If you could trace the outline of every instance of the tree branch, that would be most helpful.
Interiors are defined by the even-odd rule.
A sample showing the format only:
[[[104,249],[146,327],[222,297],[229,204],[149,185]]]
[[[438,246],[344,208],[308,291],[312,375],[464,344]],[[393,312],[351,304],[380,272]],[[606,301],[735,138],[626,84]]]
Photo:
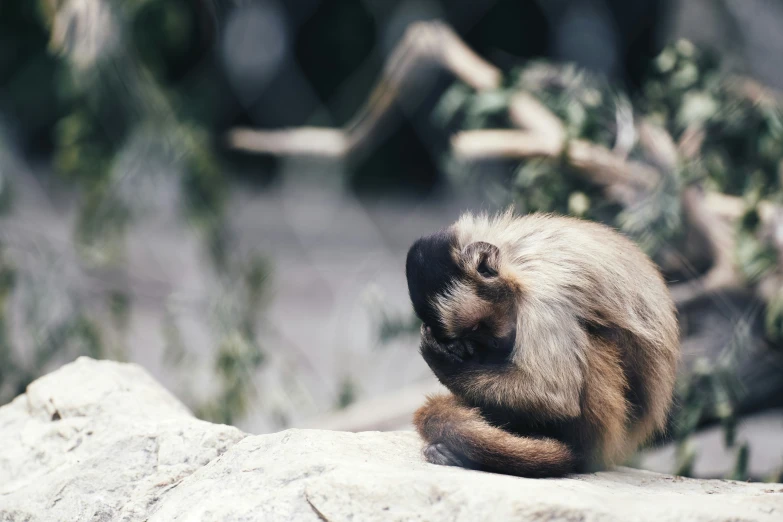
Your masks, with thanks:
[[[663,180],[665,173],[674,171],[680,161],[689,161],[699,156],[705,135],[701,126],[687,129],[676,145],[666,130],[645,121],[634,126],[632,114],[624,118],[630,127],[621,141],[637,140],[647,161],[627,160],[628,144],[618,144],[613,150],[586,140],[568,139],[565,127],[558,117],[528,92],[520,91],[512,96],[508,109],[509,118],[518,129],[495,129],[462,131],[451,137],[452,152],[458,158],[467,160],[501,158],[562,158],[588,181],[605,189],[608,198],[628,206],[651,194]],[[238,150],[276,155],[292,155],[355,160],[379,140],[397,115],[394,108],[397,103],[415,104],[423,94],[416,87],[422,79],[422,69],[440,66],[476,90],[498,89],[502,78],[500,71],[477,55],[447,26],[440,22],[421,22],[412,25],[390,56],[381,75],[368,100],[351,121],[342,128],[307,127],[273,130],[234,129],[228,133],[229,146]],[[741,279],[733,260],[734,236],[730,224],[742,215],[745,207],[740,199],[703,190],[694,185],[684,189],[682,196],[683,217],[691,239],[706,246],[712,255],[713,264],[706,274],[692,281],[671,286],[672,295],[679,304],[707,293],[741,285]],[[738,94],[758,104],[775,104],[778,95],[747,79],[737,78],[732,85]],[[758,206],[762,220],[767,224],[778,211],[770,202],[763,202]]]
[[[683,213],[685,222],[704,238],[711,251],[713,264],[709,270],[702,276],[691,281],[672,285],[669,289],[674,300],[680,305],[706,294],[720,290],[741,287],[741,279],[734,262],[734,252],[735,244],[733,231],[730,223],[723,219],[707,204],[704,192],[701,187],[693,185],[685,188],[682,197]]]
[[[562,155],[565,160],[591,182],[608,189],[609,196],[627,202],[632,192],[652,190],[660,181],[661,175],[655,169],[640,162],[629,161],[605,147],[585,140],[567,140],[565,128],[560,119],[542,103],[529,93],[521,91],[512,96],[508,109],[510,121],[523,130],[476,130],[459,132],[452,139],[452,150],[456,157],[464,159],[514,158],[521,159],[539,157],[556,158]]]
[[[452,150],[456,157],[467,160],[500,158],[525,159],[538,157],[555,158],[560,156],[565,143],[555,141],[556,134],[540,135],[529,130],[475,130],[458,132],[451,140]],[[570,165],[582,173],[591,182],[607,188],[618,184],[642,190],[648,190],[654,188],[660,180],[660,175],[655,169],[640,162],[625,160],[604,147],[585,140],[571,140],[567,145],[564,158]]]
[[[393,120],[395,104],[403,100],[408,104],[416,104],[423,96],[422,90],[413,88],[422,81],[423,69],[438,66],[449,71],[462,81],[478,91],[499,87],[502,77],[500,70],[483,59],[470,49],[451,28],[440,22],[417,22],[410,26],[400,43],[395,47],[386,63],[380,79],[369,96],[368,100],[351,121],[342,128],[328,128],[308,127],[274,130],[232,129],[227,136],[228,147],[249,152],[276,155],[294,155],[333,158],[347,157],[354,159],[379,140]]]
[[[544,143],[552,156],[560,154],[566,142],[567,137],[565,127],[558,117],[532,95],[524,91],[520,91],[511,97],[508,110],[510,120],[518,127],[529,131]]]
[[[349,137],[343,130],[326,128],[308,127],[271,131],[264,131],[239,128],[229,131],[228,138],[229,145],[232,149],[248,152],[278,155],[289,155],[312,156],[328,158],[337,158],[345,156],[349,149]]]

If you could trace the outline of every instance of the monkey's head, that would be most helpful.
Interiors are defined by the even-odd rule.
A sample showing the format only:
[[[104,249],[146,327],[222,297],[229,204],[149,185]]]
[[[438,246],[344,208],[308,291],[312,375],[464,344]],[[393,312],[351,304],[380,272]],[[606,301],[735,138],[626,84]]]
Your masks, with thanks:
[[[483,241],[473,241],[468,244],[460,244],[458,231],[456,225],[429,236],[418,239],[409,250],[406,262],[406,273],[409,293],[415,312],[437,341],[444,342],[457,339],[470,339],[481,347],[509,352],[513,346],[516,333],[517,299],[518,291],[502,251],[494,244]]]

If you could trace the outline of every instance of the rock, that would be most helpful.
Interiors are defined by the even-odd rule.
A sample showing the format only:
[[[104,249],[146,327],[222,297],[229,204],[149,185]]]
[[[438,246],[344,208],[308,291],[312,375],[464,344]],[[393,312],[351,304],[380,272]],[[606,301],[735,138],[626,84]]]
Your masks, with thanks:
[[[0,521],[162,521],[387,520],[620,520],[717,520],[780,520],[783,515],[783,485],[711,480],[694,480],[629,469],[559,479],[535,480],[429,465],[421,459],[421,442],[414,432],[368,432],[356,433],[316,430],[289,430],[269,435],[249,436],[231,427],[197,421],[185,407],[136,366],[81,358],[30,385],[26,393],[0,409]]]
[[[26,393],[0,409],[0,520],[91,520],[143,520],[156,508],[164,492],[223,453],[247,435],[232,427],[215,425],[195,419],[184,405],[162,388],[139,366],[82,358],[30,384]]]

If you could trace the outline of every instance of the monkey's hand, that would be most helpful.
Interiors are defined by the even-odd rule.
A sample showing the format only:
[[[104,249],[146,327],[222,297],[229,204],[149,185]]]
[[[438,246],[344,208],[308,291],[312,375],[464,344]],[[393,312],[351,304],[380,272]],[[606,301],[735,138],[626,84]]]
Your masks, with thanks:
[[[421,351],[428,363],[433,359],[444,360],[454,364],[462,363],[470,358],[474,355],[476,350],[473,342],[468,339],[458,339],[441,342],[434,337],[430,328],[426,325],[422,325],[421,332]]]

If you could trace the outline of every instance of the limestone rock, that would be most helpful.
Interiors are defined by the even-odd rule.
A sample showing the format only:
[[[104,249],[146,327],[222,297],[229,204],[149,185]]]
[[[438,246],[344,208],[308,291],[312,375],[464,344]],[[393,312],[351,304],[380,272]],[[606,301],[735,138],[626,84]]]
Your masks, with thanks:
[[[688,479],[629,469],[549,480],[525,479],[425,464],[420,455],[421,442],[414,432],[346,432],[311,430],[291,430],[269,435],[249,436],[235,429],[194,419],[187,409],[137,366],[82,358],[31,384],[26,393],[0,409],[0,521],[161,521],[388,520],[592,520],[596,521],[741,520],[777,521],[783,517],[783,485]]]
[[[156,506],[167,489],[213,460],[246,435],[234,428],[215,425],[195,419],[181,403],[157,384],[147,373],[137,366],[80,358],[75,362],[30,384],[26,393],[0,409],[0,520],[143,520]]]

